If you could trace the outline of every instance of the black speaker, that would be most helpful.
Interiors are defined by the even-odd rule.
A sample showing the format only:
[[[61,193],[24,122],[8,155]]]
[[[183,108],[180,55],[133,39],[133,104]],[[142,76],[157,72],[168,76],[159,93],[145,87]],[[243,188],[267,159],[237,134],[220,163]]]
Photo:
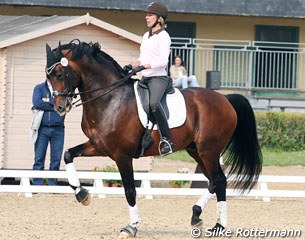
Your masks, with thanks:
[[[216,90],[220,89],[221,82],[220,77],[220,71],[207,71],[206,74],[206,88],[209,89]]]

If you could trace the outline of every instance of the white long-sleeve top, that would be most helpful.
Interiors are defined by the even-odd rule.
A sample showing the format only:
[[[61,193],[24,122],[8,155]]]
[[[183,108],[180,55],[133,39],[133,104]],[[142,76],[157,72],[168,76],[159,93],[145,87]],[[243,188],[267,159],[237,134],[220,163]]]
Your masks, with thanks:
[[[167,67],[170,50],[171,40],[169,34],[164,30],[160,32],[149,37],[149,32],[146,32],[143,37],[140,49],[140,55],[139,60],[141,65],[150,64],[152,69],[146,69],[141,72],[142,76],[146,77],[157,76],[167,76],[166,66]]]

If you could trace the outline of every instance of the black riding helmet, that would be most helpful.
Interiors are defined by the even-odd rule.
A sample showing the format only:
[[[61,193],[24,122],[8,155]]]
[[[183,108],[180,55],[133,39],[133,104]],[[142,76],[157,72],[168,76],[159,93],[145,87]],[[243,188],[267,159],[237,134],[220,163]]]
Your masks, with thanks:
[[[160,2],[153,2],[149,4],[146,9],[145,12],[150,13],[157,14],[155,15],[163,17],[164,21],[166,21],[168,14],[168,9],[166,5]]]

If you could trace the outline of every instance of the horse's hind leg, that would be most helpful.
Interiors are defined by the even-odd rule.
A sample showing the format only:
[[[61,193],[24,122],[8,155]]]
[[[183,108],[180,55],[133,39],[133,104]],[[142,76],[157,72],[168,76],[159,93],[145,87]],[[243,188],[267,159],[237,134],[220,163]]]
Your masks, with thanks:
[[[212,175],[212,179],[210,183],[208,188],[210,193],[215,193],[217,198],[217,222],[215,226],[214,225],[214,229],[224,229],[227,225],[227,211],[226,192],[227,180],[219,164],[218,166],[218,170],[214,169]]]
[[[219,162],[219,154],[212,154],[207,152],[203,155],[207,161],[203,162],[197,151],[193,148],[187,148],[188,153],[197,161],[202,170],[204,174],[210,181],[208,189],[205,194],[201,197],[193,207],[193,213],[191,221],[191,226],[198,226],[202,225],[202,220],[199,218],[208,201],[214,193],[216,193],[217,201],[217,223],[214,228],[222,228],[226,227],[227,223],[227,216],[226,193],[226,189],[227,183],[226,178],[223,172]],[[210,161],[207,160],[210,159]]]
[[[198,199],[197,203],[193,206],[192,211],[191,225],[194,227],[200,227],[203,223],[202,219],[200,219],[200,216],[202,212],[203,211],[212,195],[207,189],[206,192]],[[189,154],[190,156],[194,158],[200,167],[205,176],[206,176],[206,172],[207,173],[202,161],[198,154],[195,144],[191,144],[186,150]]]
[[[95,156],[99,155],[96,151],[92,145],[89,141],[85,143],[69,149],[65,151],[64,156],[64,160],[66,165],[66,169],[68,176],[69,183],[71,187],[75,192],[76,199],[84,205],[86,206],[90,204],[90,196],[88,190],[82,187],[76,173],[76,170],[74,165],[73,160],[75,157],[84,156]]]

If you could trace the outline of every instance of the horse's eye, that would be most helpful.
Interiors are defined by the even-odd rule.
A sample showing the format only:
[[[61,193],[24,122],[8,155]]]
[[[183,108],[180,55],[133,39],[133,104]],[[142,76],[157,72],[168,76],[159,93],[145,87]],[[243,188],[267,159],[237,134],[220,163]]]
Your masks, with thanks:
[[[56,72],[56,74],[55,74],[57,79],[63,79],[63,73],[61,72]]]

